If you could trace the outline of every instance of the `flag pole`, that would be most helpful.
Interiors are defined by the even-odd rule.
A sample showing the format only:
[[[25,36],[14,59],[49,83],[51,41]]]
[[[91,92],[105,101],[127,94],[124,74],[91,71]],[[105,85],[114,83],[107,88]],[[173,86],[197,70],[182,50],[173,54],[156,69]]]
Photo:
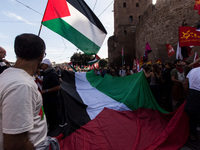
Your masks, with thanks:
[[[46,6],[42,20],[43,20],[45,13],[47,9],[47,7],[49,0],[48,0]],[[38,35],[39,37],[41,32],[42,26],[42,21],[40,27]]]
[[[41,23],[38,35],[39,37],[41,32],[42,27],[42,23]]]

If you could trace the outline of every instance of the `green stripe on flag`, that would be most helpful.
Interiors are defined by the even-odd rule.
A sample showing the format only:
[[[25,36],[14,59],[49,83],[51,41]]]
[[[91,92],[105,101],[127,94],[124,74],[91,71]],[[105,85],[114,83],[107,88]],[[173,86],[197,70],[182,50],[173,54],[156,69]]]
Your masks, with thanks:
[[[89,55],[93,55],[97,53],[98,53],[99,49],[101,48],[89,39],[74,28],[62,19],[61,18],[57,18],[57,19],[50,20],[48,21],[42,22],[42,24],[53,31],[57,33],[68,40],[72,43],[78,48],[84,52],[85,54]],[[86,28],[85,30],[87,30]]]
[[[168,113],[168,112],[164,110],[159,106],[150,90],[148,83],[143,72],[142,72],[128,76],[122,77],[113,77],[107,74],[102,78],[101,76],[97,76],[94,72],[95,71],[89,71],[91,72],[87,72],[86,77],[87,79],[90,83],[92,87],[94,87],[103,93],[115,100],[126,105],[126,106],[132,110],[136,110],[139,108],[146,108],[158,110],[163,113]]]

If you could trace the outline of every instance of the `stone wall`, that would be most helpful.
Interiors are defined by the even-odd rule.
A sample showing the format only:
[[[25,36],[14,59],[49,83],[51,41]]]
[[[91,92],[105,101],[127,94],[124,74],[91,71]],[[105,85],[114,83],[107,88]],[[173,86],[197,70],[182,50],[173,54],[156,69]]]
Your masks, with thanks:
[[[124,55],[125,65],[131,65],[133,64],[133,60],[136,56],[135,55],[135,35],[136,27],[139,21],[139,16],[141,16],[148,7],[151,2],[151,0],[115,0],[114,5],[114,36],[110,37],[108,41],[108,51],[109,65],[112,66],[121,66],[122,64],[121,56],[122,46],[124,50]]]
[[[144,55],[145,47],[147,40],[151,47],[153,52],[148,55],[150,60],[154,61],[160,58],[163,62],[168,61],[175,61],[175,55],[170,58],[167,57],[167,53],[166,44],[171,44],[175,50],[177,49],[178,37],[178,27],[184,23],[190,26],[196,27],[200,20],[200,16],[196,10],[193,10],[195,2],[194,0],[157,0],[156,5],[152,5],[150,0],[115,0],[114,7],[114,36],[110,37],[108,41],[108,57],[110,66],[121,66],[121,55],[122,45],[124,48],[124,54],[126,65],[132,65],[133,59]],[[195,47],[193,51],[198,51],[199,47]],[[126,7],[123,6],[126,2]]]
[[[162,62],[171,61],[173,62],[176,59],[174,54],[174,56],[170,58],[167,57],[167,53],[166,44],[171,44],[175,51],[176,51],[179,38],[178,34],[179,32],[179,26],[185,25],[189,26],[196,27],[198,23],[200,20],[200,18],[197,11],[193,10],[195,2],[196,1],[184,0],[157,0],[157,1],[156,5],[150,5],[146,12],[143,15],[140,19],[136,29],[136,57],[143,56],[144,54],[145,46],[147,41],[148,41],[152,49],[152,53],[149,54],[149,60],[156,61],[154,60],[161,58]],[[195,46],[194,51],[198,50]]]

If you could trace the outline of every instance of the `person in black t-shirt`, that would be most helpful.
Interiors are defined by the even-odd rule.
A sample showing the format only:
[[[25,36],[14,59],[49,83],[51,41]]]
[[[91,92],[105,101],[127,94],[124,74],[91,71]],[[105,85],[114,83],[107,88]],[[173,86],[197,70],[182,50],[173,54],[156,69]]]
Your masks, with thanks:
[[[46,115],[48,126],[48,135],[50,135],[59,125],[61,119],[60,112],[60,98],[61,100],[60,93],[60,89],[61,89],[60,85],[59,76],[56,71],[52,66],[52,64],[50,60],[48,59],[44,59],[41,64],[41,68],[44,72],[43,73],[43,85],[42,90],[41,92],[43,97],[43,101],[44,111]]]

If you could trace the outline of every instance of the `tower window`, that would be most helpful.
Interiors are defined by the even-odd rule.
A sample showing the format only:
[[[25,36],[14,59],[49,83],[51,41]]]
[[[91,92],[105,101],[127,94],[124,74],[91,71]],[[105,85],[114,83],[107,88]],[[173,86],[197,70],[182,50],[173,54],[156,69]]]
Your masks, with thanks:
[[[126,35],[127,34],[127,30],[124,30],[124,34]]]
[[[126,7],[126,3],[124,1],[123,6],[124,7]]]
[[[139,3],[136,3],[136,7],[139,7]]]
[[[133,19],[133,16],[129,16],[129,19],[132,23]]]

